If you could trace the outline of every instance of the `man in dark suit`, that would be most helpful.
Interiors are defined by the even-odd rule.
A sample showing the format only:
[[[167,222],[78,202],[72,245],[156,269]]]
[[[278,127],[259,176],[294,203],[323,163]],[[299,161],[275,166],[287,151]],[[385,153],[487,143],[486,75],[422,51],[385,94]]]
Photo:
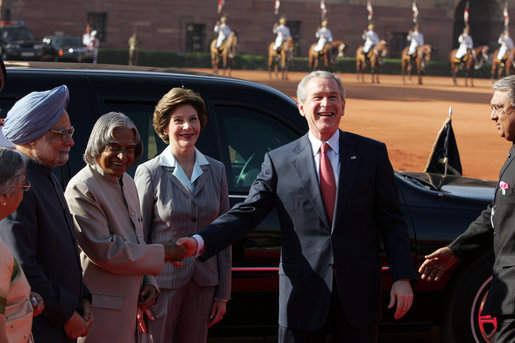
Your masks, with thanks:
[[[19,261],[33,291],[39,293],[44,301],[44,309],[41,316],[34,317],[32,329],[35,342],[69,343],[75,342],[77,337],[86,336],[93,321],[91,310],[91,294],[84,285],[77,243],[74,235],[73,222],[61,186],[52,171],[54,167],[64,165],[68,160],[70,148],[75,144],[72,137],[74,132],[66,108],[69,97],[68,88],[64,85],[48,91],[33,92],[18,100],[7,115],[3,129],[6,138],[13,143],[21,154],[27,165],[26,177],[32,184],[31,189],[25,193],[21,203],[16,211],[0,222],[0,233]]]
[[[391,292],[390,308],[396,305],[395,318],[401,318],[412,305],[413,295],[409,280],[417,277],[410,252],[407,228],[399,208],[398,192],[385,144],[338,129],[345,107],[344,90],[340,80],[329,72],[317,71],[309,74],[299,83],[297,95],[300,114],[306,118],[310,132],[295,141],[266,154],[261,170],[246,199],[192,238],[181,238],[179,245],[186,244],[190,253],[205,259],[241,238],[255,227],[276,206],[279,215],[282,238],[282,250],[279,271],[279,342],[323,342],[328,331],[333,336],[334,342],[376,342],[378,324],[381,313],[381,274],[380,239],[384,243],[394,283]]]
[[[515,193],[513,189],[515,185],[515,145],[513,145],[500,172],[499,183],[496,189],[494,200],[468,228],[465,232],[447,246],[439,249],[427,256],[425,261],[420,267],[421,278],[430,281],[438,281],[444,272],[459,260],[466,261],[471,260],[486,249],[493,250],[495,258],[493,269],[493,277],[482,314],[496,316],[498,324],[494,342],[499,343],[515,342]],[[491,118],[495,123],[500,136],[511,142],[515,142],[515,76],[511,75],[498,81],[493,86],[494,93],[490,102],[492,110]]]

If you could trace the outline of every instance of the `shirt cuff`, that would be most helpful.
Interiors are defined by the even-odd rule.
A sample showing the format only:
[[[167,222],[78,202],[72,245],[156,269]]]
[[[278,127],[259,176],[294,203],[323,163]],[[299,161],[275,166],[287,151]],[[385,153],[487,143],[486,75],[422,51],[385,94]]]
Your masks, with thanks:
[[[201,255],[203,254],[205,244],[203,239],[200,235],[196,234],[195,234],[191,237],[194,238],[197,242],[197,250],[195,254],[195,258],[197,258]]]

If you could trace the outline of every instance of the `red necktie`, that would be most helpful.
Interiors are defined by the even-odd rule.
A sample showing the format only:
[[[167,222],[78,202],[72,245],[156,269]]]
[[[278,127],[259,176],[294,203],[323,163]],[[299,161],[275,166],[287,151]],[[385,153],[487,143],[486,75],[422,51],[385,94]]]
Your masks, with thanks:
[[[326,209],[328,215],[331,223],[332,223],[334,211],[336,194],[336,186],[334,174],[331,162],[327,155],[327,151],[331,148],[328,143],[323,143],[321,147],[320,164],[320,186],[321,192]]]

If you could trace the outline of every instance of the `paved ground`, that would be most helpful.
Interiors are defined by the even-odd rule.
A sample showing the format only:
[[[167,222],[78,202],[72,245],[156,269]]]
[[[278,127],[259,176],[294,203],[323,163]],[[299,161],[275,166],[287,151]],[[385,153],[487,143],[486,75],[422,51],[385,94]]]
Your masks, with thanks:
[[[510,143],[499,137],[494,124],[490,119],[489,102],[492,94],[490,81],[482,79],[474,81],[475,87],[465,87],[462,79],[458,80],[460,86],[454,86],[450,77],[424,77],[424,85],[404,84],[400,75],[382,75],[380,85],[370,83],[370,78],[367,74],[367,83],[357,82],[354,74],[339,74],[347,91],[347,100],[346,113],[341,125],[342,129],[347,130],[383,141],[387,144],[393,166],[398,170],[423,171],[437,134],[447,117],[450,105],[453,111],[453,126],[460,151],[464,175],[472,177],[496,179],[510,147]],[[296,86],[305,73],[289,73],[289,81],[270,80],[266,72],[258,71],[241,71],[237,70],[232,72],[232,76],[266,84],[280,90],[291,97],[295,97]]]

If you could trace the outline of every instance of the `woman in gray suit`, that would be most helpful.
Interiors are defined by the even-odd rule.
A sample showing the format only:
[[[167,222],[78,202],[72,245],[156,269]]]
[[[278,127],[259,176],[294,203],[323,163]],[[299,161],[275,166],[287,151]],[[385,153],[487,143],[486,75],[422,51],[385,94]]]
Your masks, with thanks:
[[[130,118],[121,113],[111,112],[100,117],[94,126],[87,145],[84,159],[87,165],[74,176],[67,185],[65,196],[74,220],[78,243],[81,249],[81,261],[85,283],[93,295],[92,309],[95,320],[86,337],[79,338],[79,342],[90,342],[129,343],[137,341],[137,316],[151,307],[158,295],[158,288],[154,276],[160,273],[166,261],[174,259],[180,255],[180,250],[174,243],[166,241],[161,244],[145,244],[139,202],[134,181],[125,171],[141,156],[143,148],[137,128]]]
[[[203,99],[192,90],[180,88],[173,88],[163,96],[155,108],[153,120],[154,129],[163,141],[170,145],[161,154],[141,165],[137,169],[135,177],[141,204],[146,238],[148,243],[159,243],[194,234],[229,209],[228,191],[225,168],[222,163],[202,154],[195,147],[200,131],[205,127],[207,119],[206,108]],[[192,258],[184,260],[182,269],[166,265],[157,279],[161,293],[157,302],[152,308],[155,320],[149,322],[149,340],[155,343],[165,342],[182,343],[206,343],[208,327],[221,320],[226,311],[226,302],[230,297],[231,275],[231,252],[229,247],[204,263]]]

